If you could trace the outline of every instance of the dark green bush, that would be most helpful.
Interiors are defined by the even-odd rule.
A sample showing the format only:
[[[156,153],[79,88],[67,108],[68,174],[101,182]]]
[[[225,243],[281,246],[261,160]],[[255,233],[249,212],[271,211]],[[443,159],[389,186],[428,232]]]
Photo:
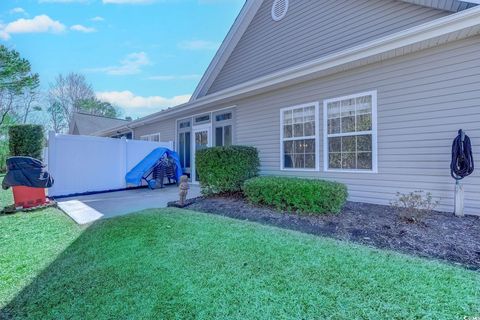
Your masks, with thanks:
[[[256,177],[245,182],[243,190],[247,198],[251,203],[263,205],[271,206],[279,210],[291,211],[300,213],[315,214],[339,213],[347,198],[348,194],[346,186],[340,183],[321,180],[293,178],[279,177]]]
[[[241,146],[229,146],[227,147],[216,147],[199,150],[196,154],[196,168],[199,178],[203,194],[226,193],[231,193],[241,191],[243,185],[246,180],[258,175],[259,162],[258,153],[255,147]]]
[[[9,128],[9,146],[10,156],[27,156],[32,157],[37,159],[41,159],[43,151],[44,133],[42,125],[23,124],[21,125],[11,125]]]

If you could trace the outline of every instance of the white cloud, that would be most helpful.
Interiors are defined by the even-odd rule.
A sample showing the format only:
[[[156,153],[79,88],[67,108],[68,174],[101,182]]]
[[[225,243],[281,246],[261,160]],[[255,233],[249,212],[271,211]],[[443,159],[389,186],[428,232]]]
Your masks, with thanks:
[[[88,72],[98,72],[105,73],[111,75],[128,75],[137,74],[141,72],[141,68],[146,65],[150,65],[150,61],[147,54],[144,52],[140,52],[134,53],[129,54],[122,60],[121,60],[119,65],[115,66],[111,66],[99,68],[94,68],[85,70]]]
[[[152,0],[103,0],[101,1],[105,4],[149,4],[155,2]]]
[[[26,19],[22,18],[4,25],[0,26],[0,38],[7,40],[11,37],[11,34],[28,33],[60,33],[66,30],[64,25],[58,21],[52,19],[46,15],[40,15],[30,19]]]
[[[191,96],[189,95],[185,95],[175,96],[171,98],[168,98],[160,96],[138,96],[130,91],[107,91],[103,92],[97,92],[96,95],[99,100],[105,101],[125,109],[127,114],[140,117],[174,106],[182,104],[189,101]]]
[[[104,18],[100,16],[97,16],[90,19],[90,20],[94,22],[101,22],[105,20]]]
[[[20,7],[17,7],[12,9],[8,12],[11,14],[17,14],[28,15],[28,14],[24,9]]]
[[[217,50],[220,45],[219,43],[210,41],[202,40],[191,40],[187,41],[183,41],[178,44],[179,48],[187,50]]]
[[[91,33],[96,31],[96,29],[91,27],[87,27],[82,25],[77,24],[70,27],[71,30],[86,33]]]
[[[4,26],[2,25],[0,25],[0,39],[3,40],[8,40],[10,39],[10,35],[4,31],[3,30]]]
[[[200,78],[201,78],[201,76],[197,74],[189,74],[185,75],[163,75],[151,76],[147,78],[150,80],[164,81],[179,80],[196,80]]]

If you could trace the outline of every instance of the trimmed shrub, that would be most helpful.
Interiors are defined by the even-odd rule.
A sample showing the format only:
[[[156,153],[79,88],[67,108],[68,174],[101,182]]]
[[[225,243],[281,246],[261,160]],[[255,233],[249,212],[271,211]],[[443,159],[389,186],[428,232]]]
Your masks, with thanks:
[[[256,204],[271,206],[278,210],[298,212],[298,213],[315,214],[339,213],[342,207],[345,203],[348,195],[347,189],[344,184],[322,180],[278,177],[256,177],[245,182],[243,190],[247,198],[251,203]]]
[[[196,169],[198,173],[201,187],[204,194],[224,193],[231,193],[241,191],[243,185],[246,180],[258,175],[259,161],[257,149],[253,147],[243,146],[228,146],[226,147],[217,147],[209,148],[197,151],[196,156]]]
[[[41,159],[43,150],[44,135],[43,126],[39,125],[25,124],[20,125],[11,125],[9,128],[9,146],[10,156],[27,156],[32,157],[37,159]]]

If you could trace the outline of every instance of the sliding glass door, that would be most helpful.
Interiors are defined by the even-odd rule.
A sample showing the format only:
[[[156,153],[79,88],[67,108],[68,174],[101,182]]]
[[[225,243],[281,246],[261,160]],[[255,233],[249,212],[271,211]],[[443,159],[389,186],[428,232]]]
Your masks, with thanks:
[[[185,174],[189,175],[190,174],[191,162],[191,132],[182,132],[180,133],[179,134],[179,148],[178,148],[180,160],[181,165]]]
[[[177,139],[178,143],[177,150],[182,168],[184,174],[191,177],[191,134],[192,136],[191,127],[191,119],[185,119],[178,122],[177,131],[178,129],[178,135]]]

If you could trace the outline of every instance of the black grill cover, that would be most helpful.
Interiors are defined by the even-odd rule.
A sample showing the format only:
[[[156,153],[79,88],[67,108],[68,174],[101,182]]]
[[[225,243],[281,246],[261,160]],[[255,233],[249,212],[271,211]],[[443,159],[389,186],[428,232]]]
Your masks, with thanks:
[[[41,161],[30,157],[11,157],[6,160],[7,168],[7,173],[2,183],[2,188],[5,190],[13,186],[24,186],[36,188],[48,188],[52,186],[55,181],[45,169],[45,167]]]

